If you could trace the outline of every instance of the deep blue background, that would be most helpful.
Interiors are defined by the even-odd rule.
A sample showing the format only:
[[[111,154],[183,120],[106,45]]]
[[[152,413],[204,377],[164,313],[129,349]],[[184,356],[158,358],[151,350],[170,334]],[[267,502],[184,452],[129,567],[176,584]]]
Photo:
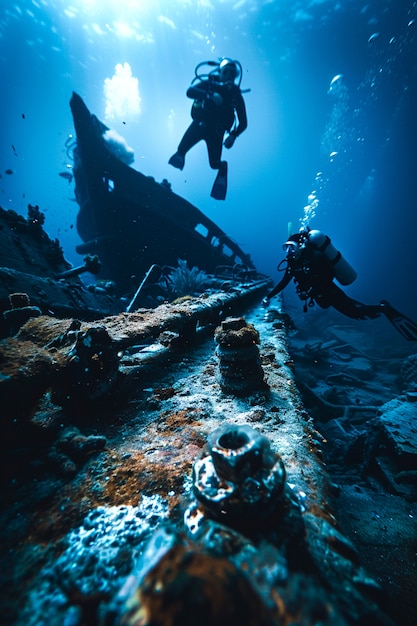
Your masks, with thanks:
[[[135,151],[135,168],[159,181],[167,177],[175,191],[196,205],[250,253],[259,270],[279,279],[274,267],[282,257],[281,243],[287,238],[288,222],[298,231],[308,196],[315,190],[319,204],[309,226],[325,231],[359,273],[356,282],[346,289],[351,296],[373,303],[384,297],[413,317],[417,317],[416,263],[417,257],[417,147],[417,44],[416,3],[410,0],[330,1],[313,2],[292,0],[211,2],[209,9],[206,2],[109,0],[69,3],[62,1],[24,1],[0,4],[0,64],[1,98],[0,205],[26,215],[28,203],[37,204],[46,215],[46,230],[62,242],[67,260],[77,265],[81,260],[74,249],[79,240],[74,226],[77,210],[72,185],[58,175],[69,164],[64,144],[73,128],[69,105],[72,90],[79,92],[92,112],[123,135]],[[240,59],[244,69],[242,88],[252,89],[245,95],[249,121],[248,129],[225,155],[229,162],[229,192],[225,202],[214,201],[209,195],[214,177],[202,143],[190,152],[182,173],[167,164],[189,122],[190,101],[184,96],[198,62],[224,56]],[[117,63],[129,63],[139,83],[143,109],[136,119],[105,121],[104,79],[113,75]],[[343,99],[328,93],[331,79],[343,73]],[[129,23],[133,34],[124,37],[117,34],[116,21]],[[338,153],[332,162],[328,155],[334,150]]]

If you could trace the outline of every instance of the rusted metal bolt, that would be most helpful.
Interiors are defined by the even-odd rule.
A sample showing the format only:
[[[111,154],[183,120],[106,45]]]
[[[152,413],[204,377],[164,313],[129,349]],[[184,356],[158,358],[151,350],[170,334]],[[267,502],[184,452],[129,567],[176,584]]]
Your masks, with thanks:
[[[215,339],[217,343],[225,347],[238,346],[240,347],[255,344],[259,344],[259,334],[252,324],[248,324],[244,318],[240,317],[229,317],[222,321],[220,326],[215,331]]]
[[[207,442],[208,449],[211,455],[216,472],[219,477],[234,482],[239,482],[248,476],[252,475],[262,467],[263,457],[263,449],[264,445],[269,444],[268,440],[249,426],[234,426],[226,425],[219,428],[209,435]]]
[[[286,474],[284,465],[280,456],[272,450],[268,439],[248,425],[240,425],[224,424],[210,435],[202,455],[195,463],[193,469],[193,487],[195,496],[205,510],[214,517],[223,521],[227,518],[230,525],[240,528],[260,525],[271,513],[279,508],[284,491]]]
[[[219,361],[218,381],[223,392],[239,396],[248,395],[256,391],[270,389],[264,379],[264,373],[262,368],[258,346],[260,340],[258,332],[252,324],[248,324],[243,317],[230,317],[225,319],[215,331],[215,340],[218,345],[216,351]]]

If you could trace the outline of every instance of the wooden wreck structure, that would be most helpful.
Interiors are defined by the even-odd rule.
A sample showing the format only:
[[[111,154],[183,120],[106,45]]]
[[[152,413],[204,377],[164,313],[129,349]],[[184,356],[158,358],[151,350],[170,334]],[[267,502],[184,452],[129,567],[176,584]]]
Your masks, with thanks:
[[[80,96],[74,92],[70,102],[77,139],[74,157],[75,194],[80,207],[77,219],[77,230],[84,243],[77,247],[78,253],[98,255],[102,263],[102,275],[116,283],[118,293],[125,293],[131,286],[131,275],[142,277],[152,264],[176,266],[179,259],[185,260],[190,267],[194,266],[214,275],[218,266],[232,266],[239,265],[251,270],[256,270],[250,257],[205,214],[186,200],[173,192],[168,181],[158,182],[134,169],[120,159],[105,139],[105,132],[109,129],[90,112]]]

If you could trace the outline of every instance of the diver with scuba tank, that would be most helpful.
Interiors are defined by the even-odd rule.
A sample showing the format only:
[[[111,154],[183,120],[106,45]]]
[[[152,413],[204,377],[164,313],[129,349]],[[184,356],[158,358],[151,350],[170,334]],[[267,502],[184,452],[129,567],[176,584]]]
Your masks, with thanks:
[[[191,111],[192,122],[186,131],[178,147],[177,151],[169,160],[169,164],[178,169],[183,169],[187,152],[200,141],[204,140],[207,146],[210,168],[217,169],[218,173],[212,188],[211,195],[214,199],[224,200],[227,192],[227,161],[221,159],[223,144],[228,150],[232,147],[236,139],[247,127],[247,117],[245,104],[240,87],[242,76],[242,68],[239,61],[225,58],[218,62],[210,61],[199,63],[195,70],[195,76],[187,92],[187,97],[194,99]],[[199,71],[205,66],[214,67],[210,72],[204,74]]]
[[[396,310],[385,299],[375,305],[367,305],[350,298],[343,290],[334,283],[334,279],[344,286],[352,283],[356,278],[356,273],[331,242],[330,238],[319,231],[307,228],[292,236],[282,245],[287,255],[278,265],[278,271],[284,271],[284,276],[263,300],[264,306],[268,306],[270,299],[279,293],[294,279],[297,294],[304,303],[304,312],[316,304],[325,309],[331,307],[350,318],[357,319],[374,319],[383,314],[403,337],[410,341],[417,341],[417,324]]]

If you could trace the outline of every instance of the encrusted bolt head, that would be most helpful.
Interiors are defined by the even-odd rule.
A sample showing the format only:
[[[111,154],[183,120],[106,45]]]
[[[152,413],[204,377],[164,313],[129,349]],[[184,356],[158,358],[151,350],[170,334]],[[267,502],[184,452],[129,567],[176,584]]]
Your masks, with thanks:
[[[263,462],[264,450],[270,450],[270,445],[268,439],[249,426],[245,425],[235,426],[227,424],[219,427],[208,436],[207,444],[217,475],[221,478],[237,483],[259,470]]]
[[[221,322],[221,329],[224,331],[238,331],[247,326],[245,319],[241,317],[229,317]]]
[[[195,463],[193,469],[193,486],[195,496],[202,506],[215,517],[223,521],[226,515],[231,526],[258,525],[274,511],[278,508],[284,491],[286,474],[284,465],[280,456],[272,450],[268,439],[249,426],[225,424],[209,435],[206,448],[201,457]]]
[[[26,307],[30,306],[30,300],[28,294],[24,293],[11,293],[13,294],[9,294],[9,301],[12,309],[14,309]]]
[[[241,347],[259,343],[260,339],[259,334],[252,324],[248,324],[244,318],[240,317],[229,317],[222,321],[220,326],[216,328],[214,336],[216,342],[222,346],[235,347]]]

